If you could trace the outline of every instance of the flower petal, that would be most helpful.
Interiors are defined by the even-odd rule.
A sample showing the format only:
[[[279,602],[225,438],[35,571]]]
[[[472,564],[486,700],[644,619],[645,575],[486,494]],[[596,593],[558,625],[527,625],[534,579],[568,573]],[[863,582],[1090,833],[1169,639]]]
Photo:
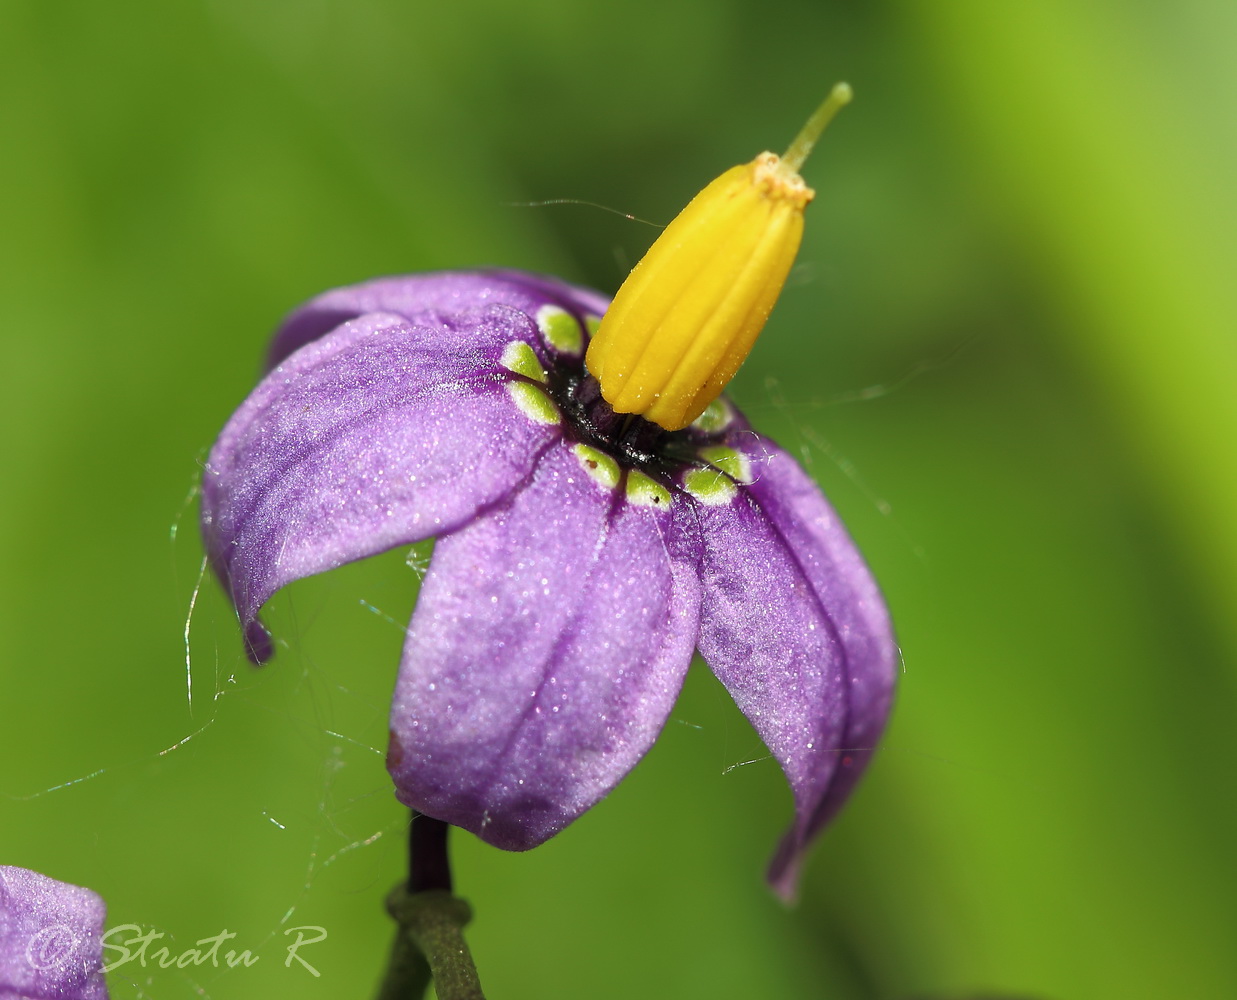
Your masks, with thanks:
[[[486,306],[505,305],[534,318],[544,306],[556,306],[573,315],[579,324],[589,317],[601,317],[609,301],[597,292],[566,284],[551,277],[512,271],[460,272],[435,273],[379,279],[326,292],[297,309],[287,318],[270,346],[267,363],[272,368],[294,351],[345,322],[370,312],[389,312],[417,321],[435,322],[437,317]]]
[[[241,617],[251,658],[260,663],[271,654],[269,638],[256,618],[259,608],[279,587],[296,579],[457,527],[510,492],[529,475],[538,455],[561,433],[555,408],[531,380],[503,365],[511,343],[541,344],[531,318],[504,306],[490,306],[416,324],[389,313],[369,314],[321,337],[284,361],[259,385],[226,426],[209,457],[203,480],[203,529],[209,554]],[[542,404],[541,420],[526,415],[528,397]]]
[[[105,912],[103,901],[94,892],[18,867],[0,866],[0,997],[58,998],[62,1000],[106,1000],[108,994],[102,974],[102,940]]]
[[[808,843],[844,802],[871,756],[889,712],[898,653],[885,605],[871,575],[845,529],[816,486],[792,458],[769,441],[749,432],[736,432],[729,445],[744,457],[751,484],[737,489],[727,501],[697,506],[705,545],[702,572],[704,584],[700,651],[782,766],[796,800],[796,821],[777,852],[768,875],[782,896],[793,897],[800,858]]]
[[[414,809],[462,827],[501,849],[530,849],[555,834],[608,793],[648,750],[669,715],[691,658],[699,623],[698,540],[676,529],[666,508],[668,493],[643,481],[632,486],[630,503],[616,465],[594,452],[564,444],[547,451],[532,481],[513,500],[439,542],[411,624],[395,695],[389,765],[400,800]]]

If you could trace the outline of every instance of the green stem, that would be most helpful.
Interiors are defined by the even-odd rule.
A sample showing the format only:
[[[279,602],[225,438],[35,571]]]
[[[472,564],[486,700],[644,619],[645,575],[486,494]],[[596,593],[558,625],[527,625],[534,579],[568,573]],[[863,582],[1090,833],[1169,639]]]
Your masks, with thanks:
[[[377,1000],[422,1000],[427,994],[432,978],[431,970],[424,954],[401,924],[392,945],[386,973]],[[388,911],[392,902],[388,899]]]
[[[475,966],[462,932],[472,916],[470,905],[452,895],[450,872],[446,848],[448,824],[414,813],[410,834],[410,874],[407,883],[396,886],[387,899],[387,908],[399,927],[391,952],[387,971],[379,995],[379,1000],[422,1000],[432,980],[439,1000],[484,1000]]]

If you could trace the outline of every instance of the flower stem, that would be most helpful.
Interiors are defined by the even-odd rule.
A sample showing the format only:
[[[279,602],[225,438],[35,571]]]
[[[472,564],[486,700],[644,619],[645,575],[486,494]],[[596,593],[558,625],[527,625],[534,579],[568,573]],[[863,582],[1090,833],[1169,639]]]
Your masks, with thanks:
[[[386,907],[399,926],[378,1000],[422,1000],[432,980],[439,1000],[484,1000],[477,973],[462,932],[472,915],[470,905],[452,895],[447,845],[448,824],[414,812],[409,835],[409,879],[392,889]]]

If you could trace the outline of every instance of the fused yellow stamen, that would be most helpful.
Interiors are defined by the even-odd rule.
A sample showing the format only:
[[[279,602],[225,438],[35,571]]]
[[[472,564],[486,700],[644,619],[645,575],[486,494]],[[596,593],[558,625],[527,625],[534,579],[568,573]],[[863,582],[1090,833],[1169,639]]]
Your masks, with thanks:
[[[601,385],[602,395],[616,412],[638,414],[670,431],[688,426],[719,394],[744,361],[778,297],[801,241],[804,207],[815,195],[797,173],[827,123],[851,98],[850,86],[839,82],[781,158],[766,151],[747,164],[731,168],[703,189],[661,234],[618,291],[589,346],[585,364]]]

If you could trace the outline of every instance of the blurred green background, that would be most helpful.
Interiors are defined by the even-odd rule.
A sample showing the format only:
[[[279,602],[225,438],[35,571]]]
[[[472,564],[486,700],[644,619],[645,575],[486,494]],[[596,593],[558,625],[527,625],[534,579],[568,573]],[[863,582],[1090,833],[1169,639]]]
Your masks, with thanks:
[[[230,611],[208,578],[186,627],[202,565],[192,490],[212,438],[253,384],[267,335],[287,310],[320,290],[382,274],[488,264],[542,270],[613,291],[657,230],[587,205],[526,203],[579,198],[662,223],[722,168],[784,146],[836,78],[857,90],[805,171],[818,193],[793,282],[731,394],[759,426],[799,453],[848,521],[888,594],[906,661],[894,720],[867,782],[812,855],[798,909],[784,910],[760,878],[791,805],[777,768],[700,663],[658,747],[613,796],[544,848],[514,856],[456,837],[457,886],[478,911],[469,936],[491,997],[686,997],[959,998],[990,994],[1063,1000],[1237,997],[1234,665],[1237,660],[1237,185],[1237,8],[1225,0],[1136,5],[1109,0],[623,3],[197,0],[42,3],[12,0],[0,6],[0,479],[0,859],[101,891],[111,920],[164,931],[176,952],[226,928],[262,959],[250,970],[119,968],[110,978],[113,998],[369,997],[391,936],[381,899],[403,870],[403,821],[383,768],[387,702],[418,575],[403,551],[293,586],[273,602],[271,622],[287,645],[263,672],[245,663]],[[321,977],[283,964],[288,926],[326,927],[311,955]]]

